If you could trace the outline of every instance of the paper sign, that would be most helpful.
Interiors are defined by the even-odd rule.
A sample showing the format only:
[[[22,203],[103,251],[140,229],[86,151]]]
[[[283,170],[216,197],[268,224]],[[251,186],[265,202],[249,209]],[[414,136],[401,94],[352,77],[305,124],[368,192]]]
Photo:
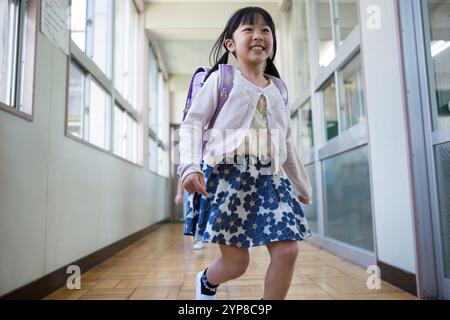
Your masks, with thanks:
[[[69,55],[69,34],[70,12],[70,0],[42,0],[41,15],[41,31],[54,45],[62,49],[65,54]]]

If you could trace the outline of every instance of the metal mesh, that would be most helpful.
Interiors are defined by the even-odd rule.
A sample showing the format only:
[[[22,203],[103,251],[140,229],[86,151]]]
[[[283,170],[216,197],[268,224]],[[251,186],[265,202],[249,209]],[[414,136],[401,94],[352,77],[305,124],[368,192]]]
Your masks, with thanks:
[[[450,142],[435,146],[436,162],[436,177],[438,190],[439,212],[441,228],[441,240],[443,253],[445,278],[450,278]]]

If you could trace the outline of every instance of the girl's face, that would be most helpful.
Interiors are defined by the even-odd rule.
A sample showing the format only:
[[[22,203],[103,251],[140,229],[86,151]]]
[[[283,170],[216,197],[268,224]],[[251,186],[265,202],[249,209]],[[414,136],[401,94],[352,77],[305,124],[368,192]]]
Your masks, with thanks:
[[[238,62],[251,66],[259,66],[263,65],[272,53],[273,47],[273,38],[271,30],[268,25],[266,25],[262,17],[258,16],[254,21],[254,24],[243,23],[237,28],[233,34],[233,39],[228,39],[224,42],[229,51],[236,54]]]

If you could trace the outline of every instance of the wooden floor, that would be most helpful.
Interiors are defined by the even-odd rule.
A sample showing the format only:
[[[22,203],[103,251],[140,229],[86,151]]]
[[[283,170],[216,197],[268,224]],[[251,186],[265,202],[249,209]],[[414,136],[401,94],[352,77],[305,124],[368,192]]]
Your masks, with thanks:
[[[192,250],[193,238],[182,235],[182,224],[165,224],[160,228],[81,276],[81,290],[69,290],[64,287],[49,295],[44,299],[111,299],[115,300],[132,299],[194,299],[194,276],[220,255],[218,245],[208,244],[200,251]],[[299,300],[308,299],[415,299],[415,297],[383,281],[380,290],[369,290],[366,285],[368,275],[365,270],[308,243],[304,240],[300,245],[300,251],[293,280],[287,298]],[[221,285],[218,291],[218,299],[261,299],[263,292],[264,277],[269,261],[268,250],[264,246],[250,249],[251,261],[246,273],[240,278]]]

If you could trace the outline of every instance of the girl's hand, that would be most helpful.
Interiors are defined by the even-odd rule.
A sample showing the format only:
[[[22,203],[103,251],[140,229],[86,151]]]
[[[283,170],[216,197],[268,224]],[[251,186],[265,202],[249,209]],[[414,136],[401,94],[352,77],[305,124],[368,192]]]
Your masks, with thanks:
[[[303,195],[299,195],[298,198],[301,203],[307,204],[311,204],[312,202],[311,203],[311,198],[307,197]]]
[[[183,186],[189,193],[193,193],[196,192],[201,194],[205,196],[208,196],[208,191],[207,193],[204,181],[204,177],[203,174],[197,172],[189,174],[183,181]]]
[[[174,201],[177,206],[181,206],[183,202],[183,195],[181,194],[177,194],[174,200]]]

